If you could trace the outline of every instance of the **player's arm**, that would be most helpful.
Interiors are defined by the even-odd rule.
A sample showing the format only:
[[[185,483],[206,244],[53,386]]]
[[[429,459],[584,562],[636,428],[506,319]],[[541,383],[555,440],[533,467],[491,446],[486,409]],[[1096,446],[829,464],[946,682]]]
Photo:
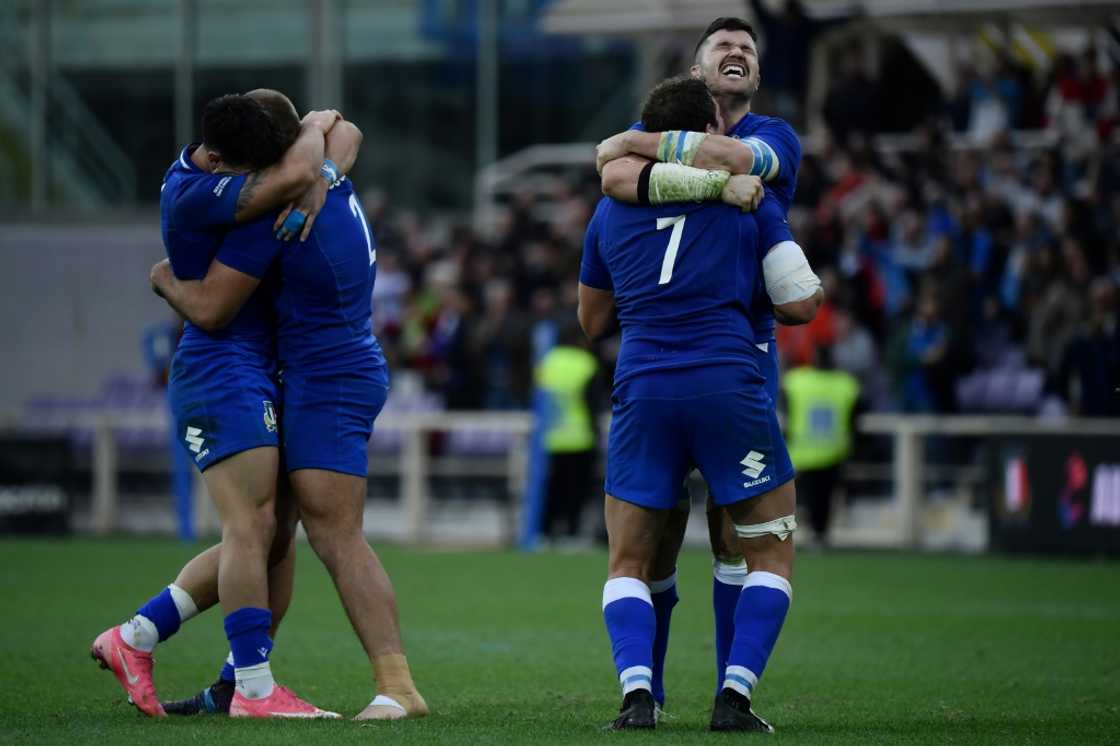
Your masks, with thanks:
[[[580,282],[578,289],[578,302],[577,315],[580,326],[586,336],[592,341],[600,339],[612,333],[617,326],[614,297],[614,292],[589,286]]]
[[[769,247],[761,262],[761,268],[764,285],[773,306],[775,320],[785,325],[798,325],[811,322],[824,299],[820,279],[813,271],[801,247],[796,243],[781,205],[775,195],[768,193],[755,214],[759,246]]]
[[[295,200],[314,185],[320,174],[324,159],[326,137],[342,116],[336,111],[312,111],[304,117],[299,136],[276,165],[248,174],[238,194],[235,211],[235,222],[242,223],[250,221]]]
[[[634,156],[627,156],[607,162],[602,173],[602,188],[605,195],[630,204],[664,204],[678,202],[722,201],[748,211],[755,209],[763,198],[762,181],[756,177],[738,175],[732,176],[725,171],[715,171],[674,164],[660,163]]]
[[[799,325],[811,322],[823,301],[823,291],[819,277],[813,271],[800,246],[792,240],[785,240],[770,247],[762,262],[763,276],[768,296],[773,304],[775,320],[784,325]]]
[[[299,234],[301,242],[307,240],[316,218],[326,200],[328,190],[352,169],[357,157],[363,138],[361,130],[351,122],[343,120],[333,126],[325,138],[325,158],[320,168],[320,178],[298,198],[289,204],[278,216],[273,227],[277,237],[286,241]]]
[[[629,154],[664,163],[674,163],[709,170],[723,170],[731,174],[754,175],[766,180],[776,178],[780,171],[780,157],[766,137],[749,137],[742,140],[728,136],[677,130],[661,132],[647,132],[639,130],[626,130],[604,141],[597,147],[597,166],[601,174],[606,163]]]
[[[585,232],[579,275],[577,316],[582,331],[591,341],[601,338],[612,332],[617,324],[616,317],[613,281],[601,251],[601,225],[610,208],[610,201],[604,199],[599,202]]]
[[[216,259],[212,262],[205,278],[201,280],[179,280],[174,276],[169,261],[165,259],[152,267],[150,278],[153,290],[167,301],[169,305],[190,322],[207,332],[217,331],[229,324],[259,285],[260,279],[227,266]]]
[[[816,313],[823,301],[823,292],[822,288],[817,288],[813,295],[803,300],[774,306],[774,313],[775,319],[778,323],[789,326],[806,324],[811,322],[815,317]]]

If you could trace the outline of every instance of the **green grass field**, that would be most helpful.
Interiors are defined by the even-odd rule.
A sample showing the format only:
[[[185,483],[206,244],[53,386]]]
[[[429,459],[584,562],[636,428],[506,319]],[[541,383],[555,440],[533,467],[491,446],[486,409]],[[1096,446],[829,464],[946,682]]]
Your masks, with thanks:
[[[424,721],[359,725],[353,722],[243,722],[214,717],[151,721],[127,706],[115,681],[88,658],[87,647],[97,632],[131,613],[142,600],[165,584],[197,548],[150,540],[4,541],[0,544],[2,568],[0,741],[7,743],[275,743],[514,744],[635,742],[707,743],[745,737],[706,733],[713,683],[709,560],[701,551],[686,552],[679,570],[681,601],[674,615],[667,674],[670,719],[646,736],[602,731],[619,703],[614,673],[599,610],[606,555],[439,551],[386,547],[381,553],[396,583],[412,670],[435,714]],[[831,744],[1120,743],[1120,563],[927,556],[886,553],[840,553],[799,558],[792,612],[756,698],[756,709],[775,724],[779,742]],[[295,600],[279,636],[272,663],[278,678],[319,705],[353,715],[373,694],[369,669],[326,574],[306,545],[301,545]],[[193,621],[157,652],[156,682],[164,696],[184,696],[213,679],[226,652],[217,610]]]

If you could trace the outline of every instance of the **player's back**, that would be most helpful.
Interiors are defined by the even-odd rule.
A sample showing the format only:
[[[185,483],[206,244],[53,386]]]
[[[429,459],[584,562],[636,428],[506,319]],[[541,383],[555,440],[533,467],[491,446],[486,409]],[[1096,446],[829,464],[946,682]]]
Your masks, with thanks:
[[[376,273],[374,237],[348,178],[342,180],[330,190],[307,241],[280,242],[273,234],[275,213],[230,230],[218,255],[218,260],[244,273],[261,279],[279,264],[279,286],[275,297],[277,351],[280,364],[286,373],[332,373],[338,371],[383,368],[386,363],[371,330],[371,295]]]
[[[180,280],[196,280],[204,277],[230,229],[234,227],[237,195],[245,176],[213,174],[202,170],[190,160],[191,148],[187,147],[167,171],[161,191],[161,229],[164,245],[174,273]],[[273,282],[267,278],[229,324],[217,332],[203,331],[189,322],[185,323],[178,349],[188,349],[200,354],[211,349],[217,354],[239,351],[270,358],[274,356],[275,317],[272,307]]]
[[[754,342],[748,311],[759,269],[757,226],[752,216],[723,204],[680,204],[660,206],[631,206],[606,198],[598,206],[585,242],[583,282],[613,291],[623,338],[615,378],[616,385],[640,373],[724,363],[746,366],[757,372],[757,362],[749,348]],[[587,266],[599,260],[610,281],[596,281]]]
[[[376,276],[376,246],[373,234],[350,181],[345,179],[332,188],[307,242],[286,244],[282,254],[281,289],[277,299],[278,346],[281,363],[286,370],[294,368],[327,371],[360,364],[384,366],[384,358],[371,330],[371,295]]]

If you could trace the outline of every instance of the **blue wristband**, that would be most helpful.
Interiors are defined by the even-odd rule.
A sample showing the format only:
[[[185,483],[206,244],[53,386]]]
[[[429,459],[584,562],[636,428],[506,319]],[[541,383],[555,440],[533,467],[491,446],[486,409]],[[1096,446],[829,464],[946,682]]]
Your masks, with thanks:
[[[320,170],[320,175],[327,181],[328,185],[332,186],[338,181],[339,177],[338,169],[336,165],[330,158],[323,160]]]

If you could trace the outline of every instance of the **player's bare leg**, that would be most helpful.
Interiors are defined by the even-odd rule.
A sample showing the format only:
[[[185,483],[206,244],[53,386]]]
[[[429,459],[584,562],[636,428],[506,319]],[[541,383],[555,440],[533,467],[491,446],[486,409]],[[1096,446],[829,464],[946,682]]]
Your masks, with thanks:
[[[377,686],[377,696],[356,718],[363,719],[389,720],[428,715],[428,706],[414,684],[403,648],[395,593],[388,575],[365,538],[362,528],[367,483],[364,478],[332,471],[316,469],[298,469],[290,474],[298,500],[302,520],[311,545],[330,573],[348,616],[371,662]]]
[[[269,634],[274,640],[279,626],[290,604],[293,593],[295,561],[295,524],[284,524],[282,517],[277,515],[277,530],[268,556],[268,585],[269,607],[273,614],[273,624]],[[218,543],[192,558],[180,571],[173,583],[188,592],[200,614],[218,604],[218,576],[222,547],[222,543]]]
[[[276,477],[279,461],[279,450],[273,447],[261,447],[242,452],[211,466],[203,475],[209,492],[219,513],[222,525],[222,543],[218,558],[218,594],[223,611],[227,614],[244,607],[264,608],[268,606],[267,561],[275,534],[277,522],[275,513]]]
[[[772,731],[772,727],[751,711],[752,696],[776,642],[792,599],[791,583],[793,568],[796,493],[792,479],[777,488],[755,498],[734,503],[726,507],[749,571],[735,611],[735,635],[730,649],[722,688],[717,695],[711,722],[711,730]]]
[[[279,451],[274,446],[245,451],[212,466],[204,473],[208,489],[221,517],[223,528],[218,581],[220,603],[226,614],[225,627],[235,662],[236,690],[229,710],[232,717],[339,717],[336,713],[320,710],[274,682],[269,660],[273,643],[268,633],[272,625],[271,614],[268,610],[269,592],[267,565],[276,530],[277,520],[275,508],[277,470],[279,466]]]
[[[656,618],[651,595],[650,582],[657,568],[657,551],[670,511],[650,509],[606,495],[605,520],[609,542],[608,579],[604,586],[602,607],[605,624],[612,644],[612,653],[622,689],[623,701],[618,716],[610,726],[615,730],[652,728],[656,726],[655,703],[652,691],[653,646],[656,633]]]
[[[282,621],[290,604],[294,589],[295,553],[295,529],[298,519],[298,512],[285,474],[279,482],[276,503],[277,530],[270,550],[268,563],[269,593],[269,609],[272,614],[272,623],[268,636],[275,642]],[[201,714],[228,714],[234,694],[235,678],[232,655],[230,654],[216,680],[191,697],[162,703],[166,713],[170,715],[191,716]],[[185,565],[175,580],[175,585],[186,591],[195,599],[200,613],[218,603],[217,581],[221,544],[217,544],[198,555]]]

